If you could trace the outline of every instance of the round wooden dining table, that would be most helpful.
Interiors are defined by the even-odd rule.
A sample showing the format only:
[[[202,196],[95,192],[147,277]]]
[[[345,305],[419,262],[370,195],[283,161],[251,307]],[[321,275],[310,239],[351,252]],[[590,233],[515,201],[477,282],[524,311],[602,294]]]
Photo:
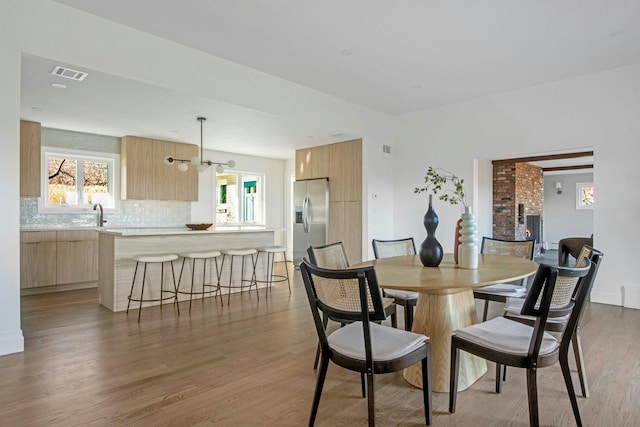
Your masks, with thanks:
[[[457,266],[454,262],[452,254],[446,254],[438,267],[424,267],[418,256],[403,256],[378,259],[357,264],[351,267],[374,266],[380,288],[414,291],[419,293],[412,330],[429,337],[432,351],[432,390],[438,392],[449,392],[449,383],[451,336],[453,331],[477,323],[477,315],[472,288],[522,279],[534,274],[537,270],[538,264],[530,260],[514,257],[498,255],[480,254],[478,269],[464,269]],[[463,390],[469,387],[487,371],[486,360],[461,351],[458,390]],[[422,388],[421,364],[419,363],[406,369],[403,373],[405,379],[414,386]]]

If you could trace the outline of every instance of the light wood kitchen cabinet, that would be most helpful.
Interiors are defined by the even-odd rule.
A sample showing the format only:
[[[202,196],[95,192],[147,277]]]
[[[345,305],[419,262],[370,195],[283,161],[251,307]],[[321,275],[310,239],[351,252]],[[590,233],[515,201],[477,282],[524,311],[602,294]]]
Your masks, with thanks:
[[[92,282],[98,280],[98,233],[95,231],[77,231],[58,231],[56,239],[57,243],[56,284],[63,284],[85,282]]]
[[[199,196],[198,191],[198,174],[197,167],[190,165],[188,170],[184,172],[176,171],[175,182],[175,200],[190,201],[197,201]],[[193,144],[175,143],[175,158],[190,159],[195,156],[199,156],[199,147]]]
[[[20,251],[21,289],[29,289],[65,285],[70,285],[98,281],[98,233],[94,230],[70,230],[68,231],[24,231],[20,233],[21,238]],[[64,289],[72,289],[71,286]]]
[[[121,199],[152,199],[153,165],[152,141],[145,138],[141,138],[132,136],[126,136],[121,139]]]
[[[362,261],[362,205],[361,201],[341,201],[339,202],[330,202],[329,207],[329,219],[330,223],[329,234],[329,243],[342,241],[350,264],[358,263]]]
[[[331,172],[330,176],[331,184],[330,201],[359,201],[362,197],[362,145],[361,140],[355,140],[342,143],[329,145],[329,161],[326,163],[331,165]]]
[[[121,199],[156,200],[174,200],[197,201],[198,197],[198,169],[189,163],[189,170],[185,172],[177,172],[177,162],[170,166],[164,163],[164,158],[168,156],[189,160],[197,154],[198,147],[191,144],[185,144],[132,136],[121,137]]]
[[[164,163],[164,159],[168,156],[175,157],[175,143],[157,140],[153,140],[152,145],[152,161],[151,165],[152,169],[152,195],[151,199],[156,200],[176,200],[176,190],[175,183],[177,174],[182,173],[177,170],[177,164],[169,166]]]
[[[28,196],[39,197],[41,193],[41,124],[36,122],[20,120],[20,196]]]
[[[329,155],[330,151],[330,145],[325,145],[306,149],[296,150],[296,180],[312,179],[329,177],[330,173]]]
[[[56,252],[56,231],[39,232],[20,232],[20,255],[21,288],[32,288],[52,285],[56,284]]]

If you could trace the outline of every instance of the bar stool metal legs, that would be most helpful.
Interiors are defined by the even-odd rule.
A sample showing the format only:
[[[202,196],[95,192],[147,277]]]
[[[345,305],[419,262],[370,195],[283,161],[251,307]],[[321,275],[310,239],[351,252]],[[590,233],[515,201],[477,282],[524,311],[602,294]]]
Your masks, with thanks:
[[[143,302],[160,302],[160,307],[162,310],[163,300],[173,299],[179,313],[179,307],[177,304],[177,289],[173,264],[174,260],[178,259],[177,254],[160,254],[158,255],[143,255],[132,257],[136,262],[130,293],[128,297],[127,312],[128,313],[131,301],[139,302],[138,322],[140,322],[141,312]],[[161,268],[160,287],[160,292],[157,298],[145,298],[144,294],[147,272],[147,265],[151,263],[159,263]],[[164,267],[165,263],[170,263],[171,267],[171,274],[173,281],[173,290],[164,290]],[[138,269],[140,263],[144,264],[140,296],[139,298],[134,298],[133,295]],[[171,294],[168,296],[164,296],[165,293]]]
[[[289,290],[289,293],[291,293],[290,277],[289,276],[288,267],[286,261],[286,252],[287,248],[282,246],[274,246],[270,247],[258,248],[258,255],[265,253],[267,254],[266,279],[265,281],[258,280],[259,283],[267,283],[267,287],[270,289],[275,282],[280,282],[287,281]],[[274,263],[276,254],[281,254],[284,262],[285,268],[284,274],[274,274]]]
[[[221,256],[220,251],[203,251],[201,252],[191,252],[177,254],[184,259],[183,260],[181,268],[177,287],[178,293],[185,294],[189,294],[189,313],[191,313],[193,294],[200,295],[204,303],[206,287],[210,287],[209,294],[214,293],[216,297],[219,295],[222,303],[222,297],[220,287],[220,271],[218,265],[217,258]],[[191,265],[191,285],[189,291],[181,291],[180,289],[185,263],[188,258]],[[194,291],[196,264],[198,260],[202,261],[203,268],[202,277],[202,287],[200,291]],[[213,271],[212,262],[215,262],[215,273],[216,283],[214,284],[211,280],[209,284],[206,283],[207,269],[207,261],[209,261],[209,266],[212,273]]]
[[[222,251],[223,256],[221,268],[221,271],[228,256],[230,260],[229,269],[229,282],[225,285],[220,284],[220,287],[228,287],[228,304],[230,304],[231,289],[239,287],[241,296],[244,288],[244,282],[249,282],[248,291],[249,293],[252,286],[256,286],[256,294],[259,300],[256,276],[257,254],[257,250],[252,248],[248,249],[231,249]],[[233,286],[233,273],[234,257],[238,256],[241,256],[241,273],[240,286]],[[245,259],[250,256],[251,267],[251,279],[245,279]]]

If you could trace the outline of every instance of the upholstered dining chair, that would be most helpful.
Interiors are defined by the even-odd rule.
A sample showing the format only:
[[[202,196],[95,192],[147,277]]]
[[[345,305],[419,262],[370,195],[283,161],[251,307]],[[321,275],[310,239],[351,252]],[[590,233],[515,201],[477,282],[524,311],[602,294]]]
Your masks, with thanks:
[[[314,426],[325,379],[330,361],[344,368],[366,376],[369,426],[375,426],[375,398],[374,375],[396,372],[417,363],[422,363],[423,398],[425,422],[428,426],[431,421],[431,348],[427,336],[379,324],[386,317],[375,273],[374,267],[334,270],[315,267],[305,260],[301,263],[300,268],[322,351],[321,361],[310,416],[309,425]],[[344,319],[348,324],[328,334],[320,313],[325,317]]]
[[[489,304],[490,301],[494,301],[504,303],[511,297],[523,297],[526,292],[526,279],[518,283],[501,283],[482,287],[474,289],[474,298],[484,300],[483,321],[487,319]],[[497,239],[486,237],[482,238],[481,254],[493,254],[518,257],[529,259],[533,259],[535,240],[521,240],[521,241]]]
[[[322,268],[333,269],[345,269],[349,268],[349,264],[344,247],[342,242],[338,242],[320,246],[311,246],[306,250],[311,264]],[[385,298],[383,300],[383,304],[387,317],[391,317],[391,323],[394,328],[397,327],[397,316],[395,304],[393,298]],[[316,369],[318,364],[321,348],[320,344],[318,346],[314,362],[314,369]],[[332,318],[330,319],[339,322],[342,326],[346,323],[344,319]],[[325,327],[328,323],[329,317],[325,317],[323,320]]]
[[[412,255],[416,254],[415,244],[413,238],[403,238],[405,239],[387,240],[372,239],[372,243],[375,259],[399,256]],[[414,307],[416,306],[419,294],[415,292],[400,290],[383,289],[383,295],[388,296],[393,298],[396,305],[402,306],[404,310],[405,330],[410,331],[412,328]]]
[[[585,366],[580,336],[580,326],[581,318],[579,318],[572,336],[571,341],[582,394],[585,398],[589,397],[589,392]],[[581,267],[588,266],[590,261],[593,271],[589,280],[595,281],[596,275],[603,256],[602,252],[593,248],[590,246],[584,245],[576,259],[576,267]],[[524,298],[510,298],[505,309],[504,317],[530,325],[534,324],[535,318],[521,314],[522,307],[524,302]],[[547,321],[545,328],[548,332],[564,333],[568,325],[569,316],[555,317],[550,316]],[[567,303],[568,299],[568,294],[560,294],[556,291],[553,296],[551,306],[553,308]],[[577,286],[570,297],[575,299],[579,289]],[[587,294],[587,303],[590,297]],[[497,376],[496,381],[500,381]]]
[[[449,412],[455,413],[459,364],[459,354],[461,350],[497,363],[496,376],[498,380],[500,373],[500,365],[512,366],[526,369],[527,386],[530,426],[539,426],[537,390],[537,369],[553,365],[559,361],[576,420],[578,425],[582,424],[566,358],[572,333],[581,315],[587,295],[591,288],[594,269],[591,265],[579,268],[557,267],[541,264],[538,269],[522,307],[521,314],[534,317],[534,325],[530,326],[504,317],[499,317],[454,331],[451,340],[451,358]],[[553,317],[570,316],[567,328],[560,341],[544,330],[549,315]],[[575,299],[571,299],[563,306],[551,308],[554,291],[571,295],[575,286],[579,286]],[[499,381],[496,392],[500,392]]]

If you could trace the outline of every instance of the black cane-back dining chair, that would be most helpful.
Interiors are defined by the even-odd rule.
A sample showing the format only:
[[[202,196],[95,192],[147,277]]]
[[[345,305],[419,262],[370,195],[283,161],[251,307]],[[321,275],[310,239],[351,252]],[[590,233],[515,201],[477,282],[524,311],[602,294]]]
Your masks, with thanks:
[[[342,242],[337,242],[326,245],[318,246],[310,246],[307,250],[310,263],[321,268],[334,269],[345,269],[349,268],[349,263]],[[384,297],[382,301],[387,317],[390,317],[392,326],[397,328],[397,310],[393,298]],[[320,344],[318,347],[314,362],[314,369],[316,369],[319,360],[320,352]],[[343,326],[346,322],[342,319],[332,318],[331,320],[341,323]],[[329,317],[323,319],[325,326],[328,324]]]
[[[589,397],[589,392],[585,366],[580,336],[580,324],[581,318],[579,318],[575,329],[572,333],[571,341],[582,393],[585,398]],[[603,256],[602,252],[589,246],[584,245],[576,260],[576,266],[581,267],[588,266],[590,260],[593,271],[588,278],[592,282],[594,282]],[[535,318],[521,314],[524,299],[520,298],[510,298],[505,310],[504,317],[527,324],[533,325]],[[568,325],[571,316],[554,317],[550,315],[547,321],[545,328],[548,332],[564,333]],[[571,295],[555,291],[552,300],[551,307],[561,306],[567,303],[570,298],[576,299],[580,287],[575,287]],[[585,304],[590,299],[587,295]],[[568,352],[562,356],[568,357]],[[564,362],[568,365],[568,359]],[[495,381],[500,381],[497,377]]]
[[[523,258],[528,259],[533,259],[535,240],[507,240],[491,238],[485,236],[482,241],[481,250],[481,254],[493,254]],[[516,283],[502,283],[476,288],[474,290],[474,298],[484,300],[483,321],[487,319],[489,303],[491,301],[506,303],[510,297],[523,297],[526,292],[526,279]]]
[[[386,317],[375,273],[374,267],[337,270],[325,269],[314,266],[305,260],[300,265],[301,272],[321,347],[321,360],[309,423],[310,427],[314,425],[325,379],[330,361],[344,368],[366,376],[369,426],[375,426],[375,394],[374,375],[400,371],[416,363],[422,363],[423,398],[425,421],[428,426],[431,420],[431,358],[430,345],[426,336],[380,324]],[[344,319],[349,323],[328,335],[320,312],[325,317]]]
[[[372,244],[374,255],[376,259],[399,256],[414,255],[416,254],[415,244],[413,238],[403,238],[405,239],[387,240],[372,239]],[[419,294],[416,292],[409,291],[384,289],[383,294],[394,299],[395,304],[402,306],[404,310],[405,330],[411,331],[412,327],[414,307],[416,306]]]
[[[580,268],[556,267],[540,264],[524,303],[521,314],[534,317],[534,325],[530,326],[504,317],[499,317],[454,331],[451,340],[451,355],[449,412],[454,413],[456,404],[460,349],[461,350],[497,363],[496,378],[500,377],[500,365],[526,368],[530,426],[539,426],[537,387],[537,369],[553,365],[560,360],[567,389],[578,426],[581,423],[574,390],[564,355],[570,344],[571,332],[565,333],[560,341],[544,330],[551,310],[553,317],[571,316],[566,331],[570,331],[575,327],[584,307],[585,293],[589,285],[588,275],[593,273],[593,268],[589,266]],[[552,299],[555,289],[567,289],[570,296],[575,286],[580,286],[576,299],[570,301],[564,306],[551,309]]]

